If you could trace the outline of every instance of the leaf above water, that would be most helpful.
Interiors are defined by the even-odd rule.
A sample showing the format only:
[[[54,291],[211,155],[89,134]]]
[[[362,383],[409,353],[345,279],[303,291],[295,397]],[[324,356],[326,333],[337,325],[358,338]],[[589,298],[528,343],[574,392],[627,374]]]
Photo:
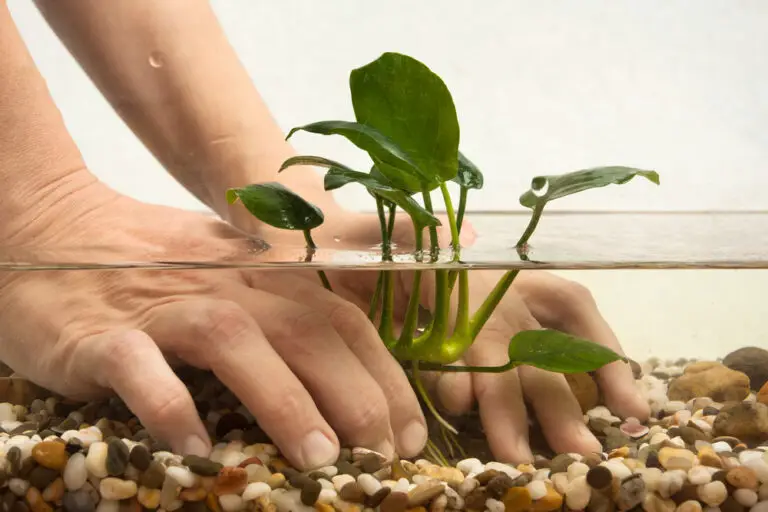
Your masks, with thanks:
[[[456,176],[451,180],[468,189],[482,189],[484,182],[484,178],[478,167],[459,151],[458,156],[458,171]]]
[[[641,176],[658,185],[660,182],[658,172],[620,166],[608,166],[581,170],[561,175],[545,176],[538,176],[533,178],[530,189],[520,196],[520,205],[532,209],[549,201],[570,195],[590,189],[602,187],[613,184],[625,184],[636,176]]]
[[[276,182],[266,182],[227,190],[226,197],[229,204],[233,204],[239,199],[250,213],[260,220],[276,228],[292,230],[311,230],[321,225],[324,220],[322,211],[281,184]]]
[[[517,364],[533,366],[544,370],[562,373],[577,373],[594,371],[607,364],[624,358],[612,350],[602,345],[555,330],[543,329],[539,330],[520,331],[511,339],[508,350],[509,360]]]
[[[430,189],[435,188],[439,183],[453,179],[457,175],[460,131],[455,107],[451,94],[442,79],[424,64],[413,58],[399,53],[387,52],[375,60],[351,72],[349,80],[353,106],[356,118],[359,123],[372,127],[392,141],[407,154],[419,169],[423,185]],[[391,179],[386,168],[379,169]]]

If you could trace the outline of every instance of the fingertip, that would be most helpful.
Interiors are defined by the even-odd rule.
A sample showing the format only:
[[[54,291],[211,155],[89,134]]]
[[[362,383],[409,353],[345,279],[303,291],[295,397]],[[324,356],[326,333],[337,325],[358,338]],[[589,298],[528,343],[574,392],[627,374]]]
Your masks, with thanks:
[[[630,366],[620,362],[614,362],[598,370],[597,375],[598,384],[604,394],[606,404],[613,413],[623,418],[634,417],[641,421],[646,421],[650,416],[650,406],[638,388]]]

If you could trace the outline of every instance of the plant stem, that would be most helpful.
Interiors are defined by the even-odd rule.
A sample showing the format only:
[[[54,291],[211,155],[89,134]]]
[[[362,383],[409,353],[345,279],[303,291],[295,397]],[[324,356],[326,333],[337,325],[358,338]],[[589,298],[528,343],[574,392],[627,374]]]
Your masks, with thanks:
[[[501,278],[489,295],[488,295],[483,303],[474,314],[470,322],[470,329],[471,340],[475,339],[509,288],[519,272],[519,269],[514,269],[506,272]]]
[[[528,225],[515,246],[519,249],[518,250],[525,246],[532,235],[537,226],[544,209],[544,203],[542,202],[536,205],[533,210],[531,218]]]
[[[414,333],[416,329],[418,320],[419,307],[421,300],[421,280],[422,270],[415,270],[413,278],[413,284],[399,341],[403,350],[409,350],[412,345]],[[422,234],[423,228],[414,222],[415,242],[416,253],[420,254],[422,250]]]
[[[414,386],[428,409],[438,422],[450,432],[454,434],[458,434],[457,430],[441,416],[434,406],[422,382],[418,361],[414,361],[412,366]]]
[[[389,349],[393,345],[395,340],[394,335],[393,319],[394,307],[394,292],[393,271],[383,271],[384,275],[383,280],[383,292],[384,296],[382,309],[381,320],[379,327],[379,335]]]
[[[469,315],[469,291],[468,270],[465,269],[458,271],[459,279],[459,289],[458,308],[456,318],[456,322],[455,331],[463,335],[469,335],[470,326]],[[452,290],[448,291],[450,296]]]
[[[449,222],[451,233],[453,253],[453,261],[458,261],[460,254],[459,234],[453,206],[449,192],[445,183],[441,183],[440,187],[444,201]]]
[[[462,187],[460,189],[460,198],[457,215],[457,229],[459,234],[460,234],[463,222],[466,206],[468,192],[468,188]]]
[[[308,253],[307,257],[307,261],[311,261],[312,256],[314,253],[317,247],[313,240],[311,236],[310,230],[303,230],[304,237],[307,245]],[[332,291],[331,285],[324,271],[318,269],[317,273],[324,287],[330,291]]]
[[[383,284],[383,279],[384,271],[379,271],[375,291],[370,304],[369,310],[368,317],[373,323],[375,320],[379,305],[382,292]]]
[[[376,196],[377,213],[379,218],[382,241],[382,261],[391,261],[391,246],[388,227],[383,204],[383,200],[378,196]]]
[[[510,370],[516,367],[517,363],[511,361],[506,364],[499,366],[468,366],[446,365],[424,362],[422,369],[426,371],[445,372],[459,373],[463,372],[482,373],[502,373]]]
[[[397,205],[392,203],[389,208],[389,214],[387,232],[388,240],[391,242],[392,237],[394,229],[395,220],[395,216]]]
[[[433,261],[437,259],[438,251],[439,253],[438,241],[437,226],[429,226],[430,240],[430,254]],[[425,208],[430,214],[434,213],[433,209],[432,204],[430,193],[425,187],[422,192]]]

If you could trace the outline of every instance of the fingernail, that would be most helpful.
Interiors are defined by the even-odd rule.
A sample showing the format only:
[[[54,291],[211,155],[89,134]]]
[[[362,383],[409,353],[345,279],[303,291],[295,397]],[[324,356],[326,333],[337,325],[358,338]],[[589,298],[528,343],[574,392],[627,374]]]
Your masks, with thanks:
[[[322,432],[315,430],[305,437],[301,445],[302,459],[306,469],[321,467],[332,464],[338,458],[338,451],[335,445]]]
[[[417,420],[413,420],[400,432],[399,441],[401,448],[401,455],[408,457],[414,456],[420,452],[426,444],[427,438],[427,431],[423,424]]]
[[[209,444],[204,441],[203,439],[196,435],[192,435],[187,438],[184,442],[183,446],[182,451],[184,455],[194,455],[202,457],[207,457],[209,454]]]

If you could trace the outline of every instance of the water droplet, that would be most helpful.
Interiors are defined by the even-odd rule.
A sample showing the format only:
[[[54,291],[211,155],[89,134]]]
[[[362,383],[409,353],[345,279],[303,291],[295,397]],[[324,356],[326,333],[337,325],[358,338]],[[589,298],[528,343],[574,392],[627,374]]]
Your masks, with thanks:
[[[341,237],[339,236],[333,236],[333,241],[339,243],[337,242],[341,242]]]
[[[149,56],[149,64],[154,68],[161,68],[165,62],[165,58],[164,54],[158,51],[154,51]]]
[[[541,177],[536,177],[532,182],[531,188],[534,195],[538,197],[543,197],[548,193],[549,185],[549,179]]]

